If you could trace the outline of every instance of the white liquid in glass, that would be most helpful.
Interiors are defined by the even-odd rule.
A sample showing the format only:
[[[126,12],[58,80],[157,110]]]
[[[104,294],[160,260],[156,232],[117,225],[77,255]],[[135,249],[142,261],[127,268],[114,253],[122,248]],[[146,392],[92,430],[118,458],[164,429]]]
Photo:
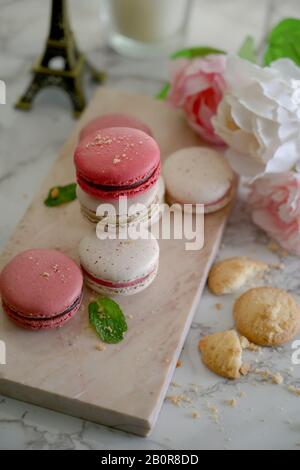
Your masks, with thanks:
[[[185,26],[188,7],[190,0],[109,0],[109,5],[112,25],[117,33],[134,40],[145,43],[154,43],[168,40],[174,36],[182,33]]]

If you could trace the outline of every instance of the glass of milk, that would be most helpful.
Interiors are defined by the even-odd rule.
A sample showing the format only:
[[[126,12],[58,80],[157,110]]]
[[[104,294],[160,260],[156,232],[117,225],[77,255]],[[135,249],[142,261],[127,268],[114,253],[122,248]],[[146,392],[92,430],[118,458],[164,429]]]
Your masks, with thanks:
[[[164,55],[177,48],[183,46],[190,11],[193,0],[101,0],[102,17],[107,27],[108,39],[111,46],[120,53],[132,57],[154,56]]]

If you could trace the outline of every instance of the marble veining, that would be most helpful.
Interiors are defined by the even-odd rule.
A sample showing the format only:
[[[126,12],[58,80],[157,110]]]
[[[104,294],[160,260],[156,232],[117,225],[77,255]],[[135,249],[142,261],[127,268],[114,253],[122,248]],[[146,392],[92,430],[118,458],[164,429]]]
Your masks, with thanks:
[[[231,310],[234,296],[216,298],[206,291],[201,301],[181,356],[181,366],[177,368],[156,428],[150,438],[144,439],[3,397],[0,401],[0,449],[163,449],[249,449],[261,448],[300,449],[300,437],[299,398],[288,390],[289,385],[300,387],[300,366],[291,364],[292,351],[291,344],[274,349],[264,349],[259,353],[247,352],[245,356],[255,370],[265,369],[282,374],[284,381],[282,385],[269,384],[259,373],[251,373],[248,377],[235,382],[229,382],[212,374],[202,365],[197,349],[197,344],[201,336],[233,326]],[[24,2],[17,0],[0,0],[0,63],[1,77],[7,84],[7,106],[0,106],[0,211],[1,215],[0,242],[2,248],[29,205],[32,197],[38,188],[74,124],[67,99],[62,93],[50,90],[40,95],[32,112],[25,114],[15,111],[12,106],[29,79],[27,72],[36,55],[40,52],[45,36],[48,12],[46,3],[35,0]],[[190,25],[188,42],[221,46],[231,52],[236,51],[246,34],[254,35],[262,52],[266,34],[272,24],[285,16],[300,16],[300,8],[298,0],[254,0],[250,2],[235,0],[196,0]],[[150,61],[135,61],[119,57],[105,45],[105,38],[99,22],[100,0],[72,0],[72,20],[80,45],[97,65],[108,71],[108,84],[121,89],[153,95],[167,77],[167,65],[164,60]],[[300,300],[300,263],[298,259],[270,251],[267,246],[268,240],[263,233],[252,226],[242,195],[234,209],[227,227],[219,257],[247,254],[277,265],[281,263],[284,269],[273,268],[270,278],[272,285],[285,288]],[[96,90],[88,84],[88,97]],[[228,400],[235,400],[236,407],[228,406]],[[216,308],[216,303],[223,304],[220,310]]]

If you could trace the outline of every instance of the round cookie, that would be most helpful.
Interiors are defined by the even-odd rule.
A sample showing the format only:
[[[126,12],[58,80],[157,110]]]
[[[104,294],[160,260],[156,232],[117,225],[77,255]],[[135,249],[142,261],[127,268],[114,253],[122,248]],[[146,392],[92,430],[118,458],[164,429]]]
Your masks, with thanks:
[[[19,326],[33,330],[37,330],[61,327],[76,314],[81,304],[82,298],[83,277],[79,266],[70,258],[57,250],[33,249],[21,253],[13,258],[2,270],[0,278],[0,285],[3,308],[7,315]]]
[[[268,265],[262,262],[245,257],[233,257],[218,262],[213,265],[208,276],[208,286],[211,292],[216,295],[220,295],[232,293],[238,290],[245,285],[245,284],[256,276],[268,270]]]
[[[125,114],[117,113],[112,114],[108,114],[96,117],[85,125],[80,133],[79,141],[96,131],[112,127],[123,127],[134,128],[142,131],[152,137],[152,132],[150,128],[144,123],[138,119],[132,116]]]
[[[131,240],[105,239],[98,239],[94,233],[84,237],[80,244],[79,249],[80,260],[86,283],[91,289],[102,294],[112,295],[114,294],[131,295],[140,292],[149,286],[155,278],[158,270],[159,256],[159,246],[156,238]]]
[[[233,311],[234,317],[238,331],[250,341],[261,346],[276,346],[288,342],[296,335],[300,328],[300,310],[293,297],[285,291],[280,289],[269,287],[260,287],[251,289],[244,293],[235,302]]]
[[[157,183],[160,173],[160,150],[154,139],[140,130],[125,128],[107,128],[93,133],[82,140],[78,145],[75,151],[74,158],[78,184],[84,192],[99,199],[106,200],[114,200],[123,197],[131,198],[146,192]]]
[[[222,154],[209,148],[201,147],[192,147],[179,150],[168,157],[163,167],[163,172],[166,188],[166,196],[169,204],[173,204],[178,203],[183,206],[185,204],[204,204],[204,213],[209,213],[214,212],[223,208],[233,199],[235,190],[235,176],[227,161]]]

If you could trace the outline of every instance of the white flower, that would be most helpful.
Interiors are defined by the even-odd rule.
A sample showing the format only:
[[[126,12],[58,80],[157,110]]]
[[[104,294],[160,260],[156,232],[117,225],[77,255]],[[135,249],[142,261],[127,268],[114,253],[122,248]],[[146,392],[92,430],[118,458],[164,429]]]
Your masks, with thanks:
[[[217,114],[213,120],[213,124],[217,133],[229,146],[227,153],[228,158],[233,168],[240,174],[246,176],[254,176],[267,172],[278,172],[290,170],[300,161],[300,69],[289,59],[281,59],[272,63],[270,67],[262,68],[249,62],[236,57],[230,57],[227,62],[225,77],[227,85],[227,92],[219,106]]]

